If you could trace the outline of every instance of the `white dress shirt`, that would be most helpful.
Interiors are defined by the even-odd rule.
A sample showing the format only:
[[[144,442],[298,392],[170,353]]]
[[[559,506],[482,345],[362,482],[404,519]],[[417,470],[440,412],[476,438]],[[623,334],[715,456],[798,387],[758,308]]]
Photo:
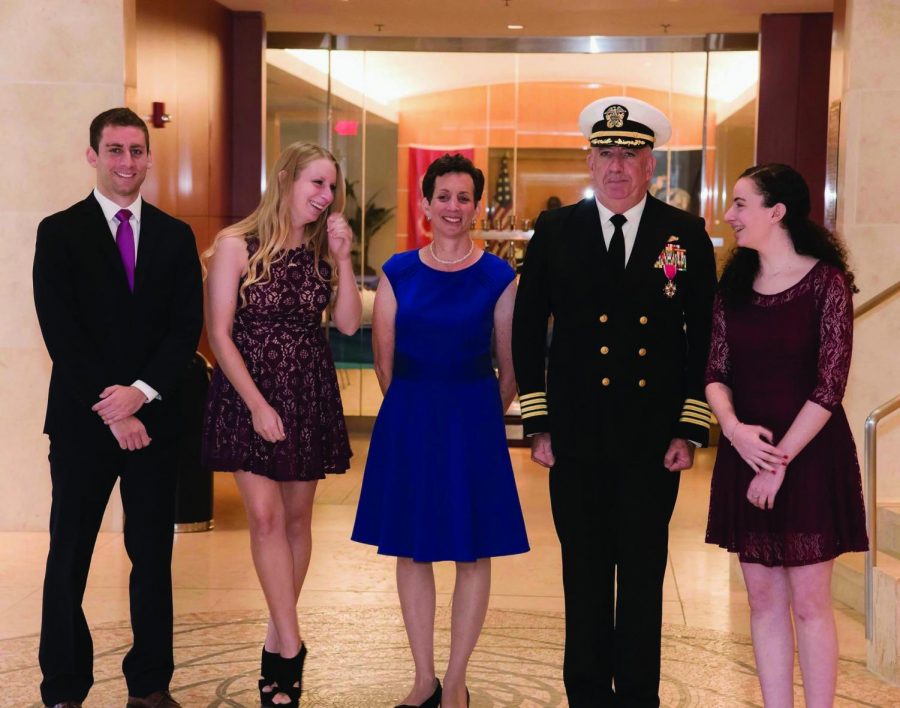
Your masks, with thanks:
[[[646,202],[646,193],[640,202],[622,214],[627,220],[622,226],[625,248],[625,264],[627,264],[634,246],[640,221]],[[599,200],[595,198],[599,213],[604,241],[608,252],[615,227],[610,220],[615,213],[604,206]]]
[[[126,207],[122,207],[106,197],[95,187],[93,194],[100,205],[114,241],[119,224],[116,214],[123,208],[128,209],[132,214],[129,220],[134,236],[135,265],[137,264],[139,252],[138,250],[140,231],[142,200],[140,194],[133,203]],[[141,380],[136,380],[132,385],[144,394],[148,402],[161,398],[156,390]]]

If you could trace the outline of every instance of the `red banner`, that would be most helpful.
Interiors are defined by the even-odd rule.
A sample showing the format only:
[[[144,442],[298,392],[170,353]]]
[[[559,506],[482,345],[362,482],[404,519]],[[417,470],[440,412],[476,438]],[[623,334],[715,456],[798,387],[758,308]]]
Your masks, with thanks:
[[[422,179],[429,165],[436,159],[445,154],[459,154],[474,161],[474,147],[447,148],[409,147],[407,249],[416,249],[428,244],[431,240],[430,225],[425,216],[422,206],[423,195],[422,190]]]

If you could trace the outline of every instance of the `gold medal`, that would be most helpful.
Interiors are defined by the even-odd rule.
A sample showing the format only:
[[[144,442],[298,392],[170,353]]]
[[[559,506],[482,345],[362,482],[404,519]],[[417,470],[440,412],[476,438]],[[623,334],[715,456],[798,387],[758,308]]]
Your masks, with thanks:
[[[664,294],[669,298],[673,298],[676,294],[677,288],[673,280],[669,280],[666,284],[663,289]]]
[[[667,281],[663,289],[664,295],[668,298],[673,298],[677,292],[677,288],[674,281],[679,271],[686,271],[687,267],[686,258],[686,250],[674,244],[678,239],[674,236],[670,236],[669,241],[663,250],[655,263],[655,267],[662,269]]]

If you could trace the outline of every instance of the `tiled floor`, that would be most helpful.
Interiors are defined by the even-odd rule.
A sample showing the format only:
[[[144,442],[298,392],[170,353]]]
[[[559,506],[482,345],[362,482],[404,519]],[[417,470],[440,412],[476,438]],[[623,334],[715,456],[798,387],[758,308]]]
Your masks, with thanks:
[[[673,638],[732,643],[734,650],[748,652],[749,616],[745,594],[731,568],[727,552],[703,544],[712,453],[701,450],[695,470],[683,475],[679,500],[671,526],[670,559],[666,580],[664,618],[668,631],[664,652],[682,652]],[[311,633],[322,631],[314,620],[343,609],[389,619],[396,631],[398,618],[393,561],[349,540],[369,437],[362,431],[353,434],[354,466],[347,475],[327,479],[319,485],[314,520],[314,556],[300,602],[301,629],[306,611]],[[230,475],[216,476],[216,531],[177,536],[174,558],[175,609],[180,622],[216,618],[215,624],[251,623],[253,636],[246,638],[250,663],[256,655],[265,604],[253,569],[242,508]],[[531,616],[538,622],[558,623],[563,609],[559,554],[547,496],[546,471],[530,462],[526,449],[512,448],[512,455],[532,549],[528,554],[494,560],[490,623]],[[41,582],[48,538],[42,533],[0,533],[0,650],[34,646],[40,622]],[[102,534],[97,544],[84,607],[90,623],[104,632],[121,633],[128,617],[127,582],[129,569],[120,534]],[[866,656],[862,617],[845,606],[836,606],[842,656],[857,669]],[[8,705],[26,705],[37,698],[33,656],[0,664],[0,670],[21,700]],[[451,564],[436,565],[439,606],[448,607],[454,578]],[[473,705],[565,705],[553,699],[506,702],[485,692]],[[867,705],[900,705],[900,692],[882,685],[886,695],[897,696],[888,703],[863,703]],[[328,702],[323,693],[314,705],[365,705],[357,702]],[[245,705],[232,697],[227,702],[191,703],[186,705]],[[398,661],[405,671],[405,650],[400,633]],[[758,696],[747,695],[734,704],[757,705]],[[755,682],[742,677],[742,691],[754,692]],[[715,671],[700,658],[692,671]],[[713,705],[708,703],[673,701],[672,705]]]

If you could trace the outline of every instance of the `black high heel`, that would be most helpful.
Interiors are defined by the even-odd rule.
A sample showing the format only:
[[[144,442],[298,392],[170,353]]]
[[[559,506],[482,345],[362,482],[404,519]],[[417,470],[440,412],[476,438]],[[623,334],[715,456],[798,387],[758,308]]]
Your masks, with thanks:
[[[298,708],[302,687],[303,666],[307,652],[305,645],[301,641],[301,649],[295,657],[289,658],[279,657],[276,679],[278,687],[273,696],[280,694],[288,696],[290,702],[276,705],[288,708]]]
[[[442,692],[442,688],[439,679],[436,679],[436,687],[431,696],[418,706],[414,706],[407,704],[400,704],[394,708],[439,708],[441,702]]]
[[[267,708],[274,706],[273,699],[276,692],[277,683],[274,677],[277,673],[277,667],[280,657],[278,653],[270,652],[266,650],[264,645],[262,649],[260,674],[261,678],[258,681],[258,686],[261,706]],[[264,691],[265,687],[270,690]]]

